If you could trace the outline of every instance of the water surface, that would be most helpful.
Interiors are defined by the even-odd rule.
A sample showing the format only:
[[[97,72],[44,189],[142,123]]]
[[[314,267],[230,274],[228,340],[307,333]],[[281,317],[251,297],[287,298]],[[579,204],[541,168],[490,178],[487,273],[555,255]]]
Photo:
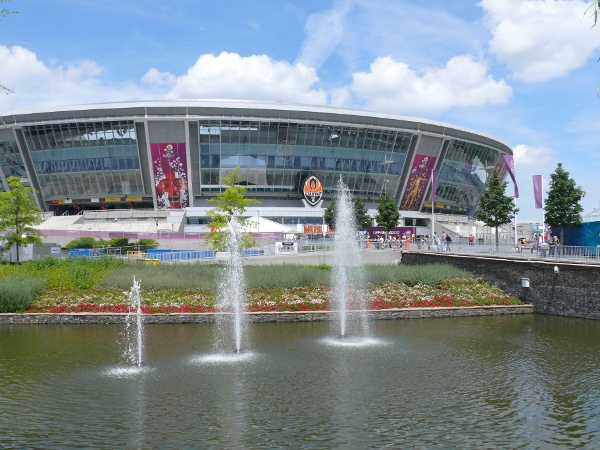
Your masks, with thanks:
[[[0,325],[0,447],[89,448],[403,448],[497,448],[600,447],[600,359],[600,322],[538,315],[469,318],[373,321],[369,341],[351,340],[347,345],[336,340],[328,323],[282,323],[250,324],[251,349],[240,355],[216,355],[211,344],[213,324],[145,325],[146,365],[138,370],[122,363],[121,325]]]

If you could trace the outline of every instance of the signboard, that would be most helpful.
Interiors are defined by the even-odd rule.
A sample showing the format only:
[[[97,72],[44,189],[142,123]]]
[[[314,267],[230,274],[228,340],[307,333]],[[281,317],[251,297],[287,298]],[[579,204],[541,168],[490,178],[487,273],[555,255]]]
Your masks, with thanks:
[[[414,211],[418,210],[425,194],[435,163],[437,157],[416,154],[410,172],[408,180],[399,208],[401,210],[410,211]]]
[[[389,232],[390,239],[392,237],[400,238],[400,240],[403,236],[415,234],[415,227],[396,227]],[[364,229],[368,234],[370,239],[375,239],[381,237],[385,239],[386,235],[385,231],[383,227],[368,227]]]
[[[142,201],[142,197],[126,197],[126,201]]]
[[[177,209],[184,208],[189,206],[189,196],[188,185],[187,168],[186,143],[151,143],[151,152],[155,190],[157,198],[158,209]]]
[[[105,202],[117,202],[121,201],[121,198],[119,197],[114,197],[112,198],[105,198]]]
[[[309,205],[314,207],[318,204],[322,197],[323,188],[321,183],[317,177],[313,175],[306,179],[303,188],[303,194],[305,199],[309,204]]]
[[[323,226],[319,225],[304,225],[303,230],[304,234],[322,234],[323,232]]]

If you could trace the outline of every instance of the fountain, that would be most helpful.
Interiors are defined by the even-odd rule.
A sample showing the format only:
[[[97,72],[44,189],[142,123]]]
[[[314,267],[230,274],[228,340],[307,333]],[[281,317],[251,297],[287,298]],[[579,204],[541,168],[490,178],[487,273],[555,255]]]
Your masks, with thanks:
[[[129,313],[126,318],[125,339],[125,347],[124,356],[127,362],[138,368],[146,364],[143,360],[143,326],[141,306],[141,283],[134,278],[132,287],[129,293],[129,298],[130,302],[129,309]]]
[[[240,254],[241,240],[241,226],[234,217],[227,226],[227,248],[230,258],[224,268],[219,289],[218,306],[219,314],[217,320],[217,331],[214,342],[216,351],[223,353],[233,350],[234,354],[241,354],[247,343],[245,313],[246,307],[245,282],[242,259]]]
[[[337,186],[335,217],[334,258],[334,265],[332,273],[332,287],[334,300],[339,316],[339,336],[343,338],[347,337],[348,327],[351,325],[353,335],[368,338],[369,334],[369,326],[366,308],[366,297],[364,291],[364,276],[358,244],[352,195],[340,176]],[[348,309],[356,310],[352,315],[352,324],[349,320]]]

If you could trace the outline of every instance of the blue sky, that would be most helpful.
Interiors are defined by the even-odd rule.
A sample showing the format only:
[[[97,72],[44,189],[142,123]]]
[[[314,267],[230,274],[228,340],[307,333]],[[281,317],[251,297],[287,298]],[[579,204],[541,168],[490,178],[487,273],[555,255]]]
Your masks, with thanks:
[[[585,215],[600,207],[598,134],[600,130],[600,62],[600,26],[592,28],[592,18],[583,16],[591,0],[486,0],[476,1],[330,0],[15,0],[0,5],[19,12],[0,20],[0,83],[13,89],[14,94],[0,96],[0,113],[54,106],[101,102],[174,98],[231,98],[284,101],[349,107],[436,120],[468,128],[494,136],[513,147],[519,192],[519,220],[541,220],[541,210],[534,210],[532,175],[543,174],[545,185],[559,162],[587,193],[582,202]],[[514,188],[509,179],[508,193]]]

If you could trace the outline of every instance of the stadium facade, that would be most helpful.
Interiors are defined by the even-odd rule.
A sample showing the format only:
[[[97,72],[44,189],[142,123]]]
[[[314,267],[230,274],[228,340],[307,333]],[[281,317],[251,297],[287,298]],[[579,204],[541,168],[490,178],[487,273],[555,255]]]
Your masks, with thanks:
[[[44,109],[3,115],[0,127],[0,190],[8,190],[7,177],[16,176],[38,191],[37,202],[43,210],[60,214],[103,209],[135,209],[184,211],[187,225],[203,225],[206,221],[206,210],[214,206],[207,201],[223,190],[222,178],[238,165],[249,196],[261,200],[260,215],[276,222],[309,226],[322,224],[323,211],[335,194],[337,182],[341,175],[353,195],[360,197],[369,209],[374,210],[381,194],[386,193],[394,198],[403,216],[425,217],[434,208],[436,213],[473,216],[487,179],[495,169],[503,180],[508,172],[503,155],[512,155],[512,150],[499,140],[478,132],[438,122],[356,110],[275,102],[224,100],[174,100],[98,104]],[[435,198],[432,194],[434,170],[438,174]]]

